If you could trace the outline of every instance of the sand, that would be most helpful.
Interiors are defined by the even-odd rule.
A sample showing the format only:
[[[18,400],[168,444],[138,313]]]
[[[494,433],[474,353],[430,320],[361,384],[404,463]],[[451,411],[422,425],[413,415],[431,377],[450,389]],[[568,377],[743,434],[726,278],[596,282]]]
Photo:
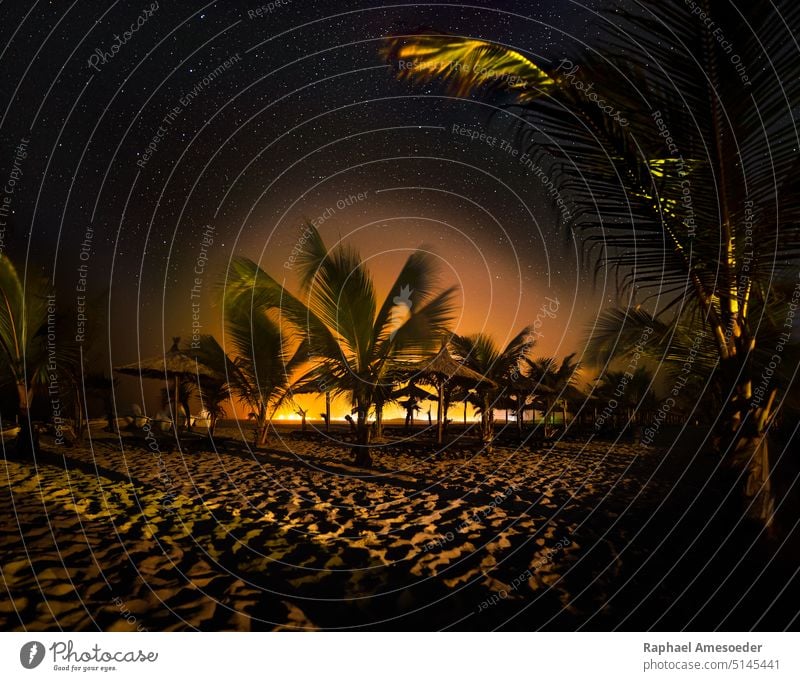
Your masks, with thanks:
[[[630,610],[631,597],[618,593],[652,549],[640,530],[665,502],[679,508],[682,502],[670,493],[683,468],[664,465],[662,450],[629,444],[562,442],[537,449],[499,448],[458,458],[439,459],[376,448],[372,472],[354,468],[346,444],[275,438],[265,450],[253,452],[245,444],[228,441],[216,451],[179,451],[164,439],[157,444],[97,432],[79,448],[45,446],[39,464],[11,459],[0,462],[1,570],[0,628],[20,630],[228,630],[576,628],[617,624]],[[671,597],[657,591],[649,596],[648,611]]]

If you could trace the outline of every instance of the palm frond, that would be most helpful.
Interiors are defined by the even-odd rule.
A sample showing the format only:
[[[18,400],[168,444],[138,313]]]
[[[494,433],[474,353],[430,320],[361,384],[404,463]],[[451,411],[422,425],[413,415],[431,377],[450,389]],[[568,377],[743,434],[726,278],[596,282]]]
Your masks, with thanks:
[[[375,319],[373,344],[377,344],[396,329],[391,328],[394,322],[392,313],[398,305],[406,306],[412,315],[415,309],[421,309],[436,292],[439,282],[435,257],[429,252],[421,248],[413,252],[406,260],[389,291]]]
[[[259,394],[268,396],[288,383],[288,370],[287,341],[283,334],[280,326],[265,309],[253,309],[243,297],[225,308],[226,320],[226,338],[230,339],[240,369],[248,378]]]
[[[437,349],[453,320],[458,290],[456,287],[451,287],[438,294],[420,307],[416,305],[402,324],[389,335],[383,334],[375,352],[378,357],[392,356],[394,362],[407,362],[420,359],[424,354]]]
[[[422,83],[439,80],[446,84],[453,95],[464,97],[476,91],[501,91],[511,94],[517,102],[526,102],[553,88],[554,80],[548,73],[521,53],[503,46],[471,38],[433,33],[429,31],[389,37],[385,40],[381,50],[382,55],[394,69],[398,78]]]
[[[312,282],[307,284],[306,305],[311,314],[323,322],[334,336],[342,340],[354,364],[362,367],[368,362],[367,358],[372,345],[373,327],[377,305],[372,280],[358,253],[352,248],[342,245],[330,253],[319,265]]]
[[[583,50],[548,72],[553,82],[537,97],[524,101],[493,100],[512,114],[519,145],[527,152],[533,167],[543,168],[570,209],[568,221],[573,231],[583,236],[584,255],[594,259],[597,273],[614,268],[622,294],[635,285],[662,311],[697,306],[710,324],[722,327],[731,316],[742,323],[748,302],[739,288],[756,298],[767,293],[759,284],[791,269],[800,254],[800,138],[793,104],[800,100],[800,79],[787,76],[796,70],[796,45],[792,29],[800,25],[798,5],[776,7],[766,0],[735,7],[721,0],[708,2],[712,25],[702,22],[687,5],[644,0],[634,6],[619,3],[600,16],[605,36],[600,51]],[[495,44],[482,50],[459,36],[403,35],[390,39],[383,53],[394,58],[421,56],[443,63],[464,58],[461,52],[467,49],[472,70],[489,72],[505,62],[509,74],[520,70],[515,51]],[[422,79],[445,78],[459,96],[478,94],[491,100],[495,92],[453,70],[422,69]],[[397,76],[414,79],[412,69]],[[735,61],[731,55],[730,44],[736,45]]]
[[[64,315],[59,313],[54,299],[48,300],[47,294],[51,292],[50,286],[43,278],[32,275],[24,282],[20,278],[14,265],[5,254],[0,254],[0,358],[17,382],[24,380],[30,386],[44,383],[47,379],[47,343],[48,321],[55,330],[56,325],[63,326]],[[50,349],[56,360],[60,359],[64,369],[74,358],[74,344],[64,341]]]

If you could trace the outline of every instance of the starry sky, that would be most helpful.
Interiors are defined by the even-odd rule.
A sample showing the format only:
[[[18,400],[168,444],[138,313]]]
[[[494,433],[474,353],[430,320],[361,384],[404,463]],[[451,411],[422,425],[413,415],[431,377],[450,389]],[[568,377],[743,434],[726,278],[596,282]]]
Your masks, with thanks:
[[[281,2],[7,1],[0,3],[0,149],[0,180],[15,179],[3,248],[31,277],[41,273],[55,283],[61,308],[78,305],[80,294],[101,303],[87,309],[85,325],[106,368],[167,350],[174,335],[190,336],[193,303],[198,303],[203,332],[219,333],[216,287],[232,255],[247,255],[292,286],[294,274],[284,266],[307,218],[317,220],[326,243],[352,242],[368,260],[382,293],[411,248],[428,247],[441,262],[442,283],[460,285],[459,333],[488,331],[502,343],[532,321],[548,298],[559,300],[558,314],[546,320],[535,355],[560,355],[580,349],[583,333],[610,291],[582,265],[555,208],[533,176],[499,142],[513,142],[502,118],[480,101],[448,98],[438,87],[417,88],[395,81],[378,52],[381,37],[406,27],[425,27],[505,43],[542,62],[558,60],[574,41],[591,42],[597,31],[591,3],[562,0],[395,4],[290,0]],[[498,138],[493,145],[455,133],[454,125]]]

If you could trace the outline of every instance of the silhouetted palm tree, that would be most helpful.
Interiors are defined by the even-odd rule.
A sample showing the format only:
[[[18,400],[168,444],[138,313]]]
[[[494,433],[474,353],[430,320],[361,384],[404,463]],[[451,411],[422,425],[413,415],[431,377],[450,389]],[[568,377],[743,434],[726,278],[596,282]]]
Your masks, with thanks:
[[[47,295],[52,292],[47,282],[32,277],[23,285],[13,264],[6,255],[0,255],[0,348],[4,370],[14,385],[18,398],[20,422],[27,420],[35,386],[45,384],[48,378],[47,366],[47,320],[48,314]],[[55,311],[50,322],[55,326]]]
[[[6,255],[0,254],[0,365],[0,379],[13,385],[17,395],[20,430],[17,440],[18,451],[27,452],[38,445],[30,430],[30,410],[35,391],[48,385],[57,390],[60,398],[70,377],[76,376],[78,372],[77,352],[73,337],[64,333],[65,319],[63,312],[58,310],[51,286],[43,278],[30,274],[23,283],[15,267]],[[53,418],[63,419],[73,401],[72,391],[68,390],[59,406],[63,414]]]
[[[342,243],[329,250],[314,226],[309,224],[304,231],[304,242],[295,261],[301,295],[296,297],[249,259],[240,258],[233,260],[226,283],[226,300],[247,300],[277,311],[289,322],[300,342],[298,351],[312,366],[296,381],[304,385],[314,382],[319,390],[348,395],[357,412],[355,454],[357,465],[370,466],[368,415],[371,408],[382,404],[401,374],[404,365],[419,360],[436,347],[453,317],[455,287],[439,292],[434,257],[423,250],[414,251],[405,262],[380,307],[371,276],[357,251]],[[396,308],[404,307],[404,315],[396,315]]]
[[[528,366],[528,377],[546,389],[541,399],[545,406],[543,421],[546,431],[548,431],[548,416],[552,424],[554,408],[560,400],[566,399],[565,389],[569,386],[573,386],[577,379],[577,372],[580,367],[580,362],[573,361],[576,353],[572,353],[563,358],[560,363],[554,358],[540,358],[534,359],[524,358],[524,363]],[[564,413],[564,425],[566,428],[566,413]]]
[[[220,345],[216,339],[207,335],[201,336],[194,349],[190,351],[201,363],[215,371],[224,381],[219,388],[241,401],[255,414],[258,432],[257,442],[260,446],[267,442],[270,424],[275,411],[287,394],[291,374],[301,360],[290,352],[290,342],[283,334],[271,311],[263,306],[254,305],[251,300],[242,297],[225,299],[225,346]]]
[[[654,374],[651,370],[643,366],[639,366],[632,370],[622,370],[618,371],[606,370],[597,379],[597,385],[593,393],[594,397],[599,398],[607,404],[611,403],[615,405],[611,413],[611,420],[615,429],[620,432],[625,426],[633,424],[642,424],[644,419],[656,409],[658,405],[653,385],[655,379]]]
[[[215,381],[203,380],[198,386],[198,396],[201,402],[203,409],[207,412],[209,421],[209,433],[213,438],[216,428],[219,419],[225,416],[227,412],[226,405],[231,400],[231,394],[227,383],[220,381]]]
[[[504,394],[513,376],[518,375],[520,363],[525,358],[531,346],[531,329],[527,326],[514,336],[502,350],[491,336],[482,333],[465,336],[454,336],[450,344],[453,357],[461,362],[467,367],[489,379],[496,385],[486,383],[477,385],[475,403],[481,415],[481,436],[484,443],[490,444],[494,436],[494,406],[498,398]]]

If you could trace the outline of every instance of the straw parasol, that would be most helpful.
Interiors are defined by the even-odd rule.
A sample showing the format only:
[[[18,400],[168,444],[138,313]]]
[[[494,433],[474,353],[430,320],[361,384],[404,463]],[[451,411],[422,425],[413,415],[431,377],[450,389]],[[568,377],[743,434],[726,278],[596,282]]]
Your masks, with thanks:
[[[472,386],[483,385],[489,387],[497,387],[496,383],[479,373],[467,367],[453,358],[444,344],[433,358],[418,363],[413,369],[418,376],[423,377],[437,388],[437,444],[443,444],[444,426],[443,408],[444,396],[444,387],[448,382],[453,381]]]
[[[516,394],[534,395],[539,396],[552,394],[556,391],[531,377],[521,375],[514,380],[511,384],[511,390]]]
[[[437,395],[433,394],[409,381],[405,387],[394,390],[391,394],[391,399],[395,400],[406,412],[406,427],[413,426],[414,422],[414,411],[421,411],[419,403],[426,400],[433,401],[437,401]]]
[[[115,367],[114,371],[122,374],[157,379],[174,380],[175,409],[176,416],[179,399],[179,387],[181,379],[198,380],[203,377],[215,380],[220,380],[220,376],[213,370],[179,349],[180,337],[173,337],[173,345],[166,353],[126,365]],[[175,423],[177,429],[177,417]]]
[[[394,399],[405,397],[419,401],[426,400],[436,400],[437,396],[410,382],[409,385],[403,388],[393,391],[391,396]]]
[[[296,395],[313,394],[320,394],[324,391],[321,391],[317,381],[297,382],[288,389],[292,396]],[[327,389],[324,393],[326,402],[325,423],[326,432],[329,432],[330,427],[331,409],[331,391]]]

